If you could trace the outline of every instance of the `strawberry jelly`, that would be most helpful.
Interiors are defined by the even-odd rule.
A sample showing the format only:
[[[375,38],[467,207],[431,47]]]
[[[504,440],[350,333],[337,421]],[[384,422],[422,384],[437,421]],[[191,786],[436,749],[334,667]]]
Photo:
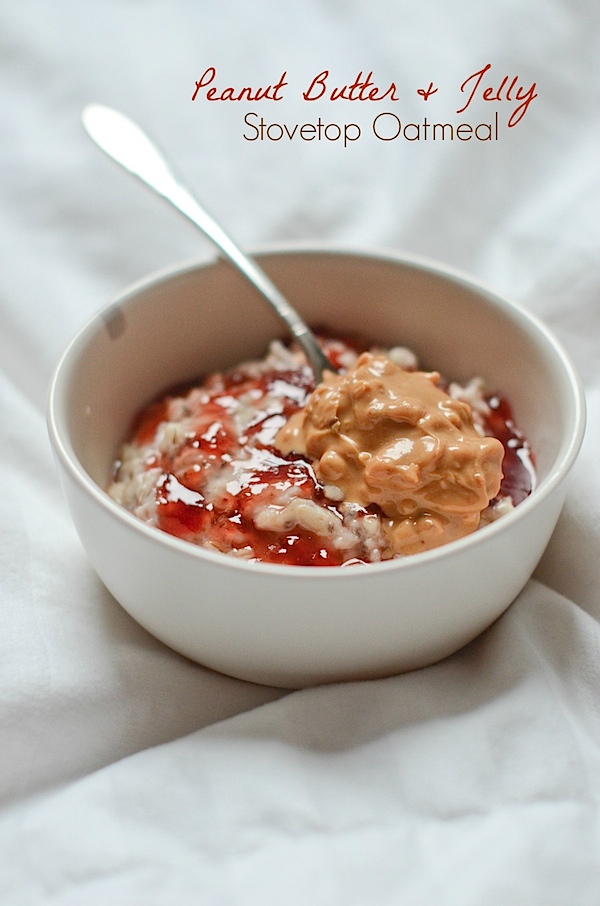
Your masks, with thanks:
[[[490,412],[484,420],[486,433],[495,437],[502,442],[505,451],[502,464],[503,477],[499,496],[510,496],[515,506],[524,500],[531,492],[535,486],[536,477],[532,454],[528,443],[514,423],[511,408],[507,400],[497,393],[486,397]]]

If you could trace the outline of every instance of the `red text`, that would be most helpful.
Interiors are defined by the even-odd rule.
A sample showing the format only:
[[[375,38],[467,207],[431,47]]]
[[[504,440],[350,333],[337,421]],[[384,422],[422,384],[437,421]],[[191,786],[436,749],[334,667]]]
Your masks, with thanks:
[[[281,100],[283,88],[288,84],[286,78],[287,72],[283,73],[277,82],[263,87],[254,88],[250,86],[245,86],[239,89],[232,87],[226,87],[220,90],[212,86],[216,76],[216,67],[209,67],[205,71],[199,81],[195,81],[195,88],[192,95],[192,101],[196,100],[200,92],[205,89],[206,101],[253,101],[268,100],[277,101]]]
[[[372,82],[373,72],[371,71],[364,78],[361,70],[352,84],[339,87],[333,87],[330,91],[327,82],[329,75],[329,70],[324,70],[313,79],[308,88],[303,94],[304,100],[309,101],[319,100],[324,97],[329,100],[368,101],[380,101],[386,99],[393,101],[398,101],[397,88],[393,82],[383,91]]]
[[[518,105],[514,108],[508,121],[508,126],[513,127],[522,119],[533,99],[537,97],[535,81],[527,88],[519,85],[519,76],[514,76],[511,81],[510,76],[504,76],[498,87],[488,86],[481,91],[481,96],[484,101],[506,102],[517,102]],[[462,113],[468,108],[482,86],[483,79],[491,69],[491,63],[487,65],[467,78],[460,87],[462,93],[468,92],[469,96],[464,106],[455,112]]]

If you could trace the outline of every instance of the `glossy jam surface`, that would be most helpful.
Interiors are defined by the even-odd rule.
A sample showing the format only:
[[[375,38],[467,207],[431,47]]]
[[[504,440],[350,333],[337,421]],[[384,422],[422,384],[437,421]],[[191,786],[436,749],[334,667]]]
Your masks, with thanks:
[[[500,495],[511,498],[515,506],[522,502],[531,492],[535,484],[535,468],[531,450],[527,441],[514,423],[512,411],[507,399],[498,394],[488,394],[486,399],[490,412],[484,419],[486,432],[500,440],[504,448],[504,456],[502,465],[503,475],[500,491]]]
[[[334,566],[382,560],[394,555],[386,546],[380,510],[374,505],[364,506],[345,500],[316,477],[314,463],[302,454],[283,454],[274,442],[279,431],[304,405],[314,389],[313,375],[300,354],[279,344],[263,362],[246,363],[226,373],[211,375],[196,387],[170,392],[140,413],[130,439],[121,452],[109,492],[122,505],[165,532],[201,546],[249,560],[305,566]],[[528,444],[514,424],[509,403],[498,394],[486,394],[479,407],[484,433],[499,440],[504,448],[503,477],[498,499],[510,497],[516,506],[532,491],[534,475]],[[361,345],[324,338],[323,345],[334,366],[343,369],[355,359]],[[491,512],[498,501],[491,501]]]

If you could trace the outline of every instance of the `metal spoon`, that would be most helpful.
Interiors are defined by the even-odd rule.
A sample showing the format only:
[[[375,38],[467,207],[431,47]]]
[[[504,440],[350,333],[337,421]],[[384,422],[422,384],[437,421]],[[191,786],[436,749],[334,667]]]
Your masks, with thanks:
[[[170,166],[154,144],[134,122],[124,115],[106,106],[91,103],[83,109],[82,118],[85,129],[97,145],[118,163],[169,202],[204,232],[255,287],[272,307],[301,346],[315,374],[316,382],[321,382],[323,370],[336,371],[321,349],[313,333],[261,268],[240,250],[219,225],[201,206],[175,175]]]

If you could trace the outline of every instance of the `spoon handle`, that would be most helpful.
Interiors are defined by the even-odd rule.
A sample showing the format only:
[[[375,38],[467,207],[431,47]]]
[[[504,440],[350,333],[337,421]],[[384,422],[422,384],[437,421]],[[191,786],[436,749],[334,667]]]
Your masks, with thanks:
[[[84,108],[82,118],[85,129],[96,144],[114,160],[169,202],[198,227],[216,244],[221,251],[254,285],[284,322],[304,351],[314,371],[317,384],[321,381],[323,370],[335,370],[321,349],[314,335],[308,326],[291,306],[263,270],[236,245],[215,220],[211,217],[178,179],[165,159],[151,140],[135,123],[123,114],[103,105],[91,104]]]

